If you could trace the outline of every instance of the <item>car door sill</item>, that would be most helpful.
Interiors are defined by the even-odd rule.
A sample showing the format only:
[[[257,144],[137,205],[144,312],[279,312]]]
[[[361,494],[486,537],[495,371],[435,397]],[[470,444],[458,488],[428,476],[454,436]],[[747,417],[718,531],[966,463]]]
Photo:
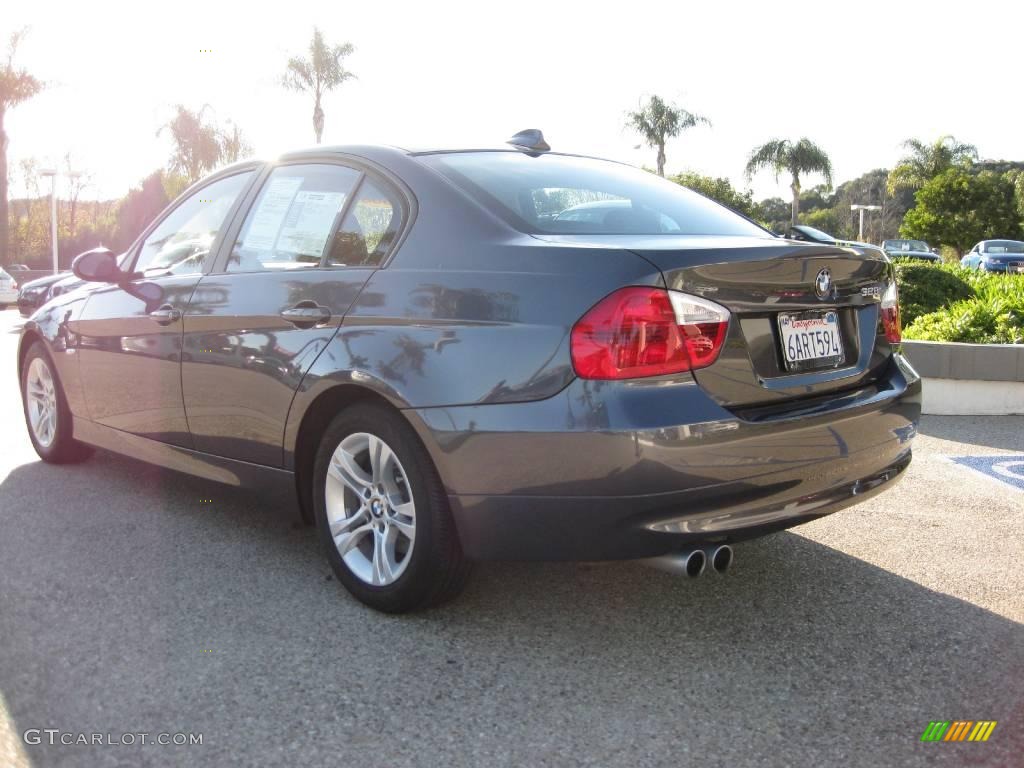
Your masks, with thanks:
[[[76,417],[74,421],[74,436],[76,440],[120,454],[169,469],[229,485],[260,490],[279,490],[286,489],[294,495],[294,474],[287,470],[223,457],[188,449],[150,439]]]

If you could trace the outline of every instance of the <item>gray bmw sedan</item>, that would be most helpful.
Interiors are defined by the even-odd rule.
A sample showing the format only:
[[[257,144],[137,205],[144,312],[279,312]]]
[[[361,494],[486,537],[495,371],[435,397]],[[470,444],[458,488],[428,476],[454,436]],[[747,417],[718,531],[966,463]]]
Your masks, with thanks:
[[[687,189],[625,164],[553,152],[538,131],[525,131],[500,149],[425,151],[363,146],[312,149],[223,169],[191,187],[146,229],[125,255],[97,249],[77,257],[73,270],[86,284],[47,302],[25,323],[18,360],[28,430],[38,455],[52,464],[84,460],[95,446],[236,486],[289,486],[308,522],[317,526],[334,573],[355,597],[380,611],[401,612],[432,606],[459,593],[475,559],[655,559],[691,574],[728,567],[732,544],[827,515],[887,489],[907,468],[920,411],[920,379],[901,354],[898,299],[891,265],[880,252],[784,239]]]

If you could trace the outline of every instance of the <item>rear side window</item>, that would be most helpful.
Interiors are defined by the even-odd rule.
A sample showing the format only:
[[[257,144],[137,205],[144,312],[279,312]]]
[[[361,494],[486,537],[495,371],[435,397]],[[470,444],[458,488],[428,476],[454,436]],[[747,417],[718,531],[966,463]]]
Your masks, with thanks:
[[[245,221],[231,252],[226,268],[228,272],[299,269],[318,267],[329,249],[333,248],[339,220],[362,175],[359,171],[344,166],[311,164],[282,166],[275,168],[265,182]]]
[[[394,243],[401,226],[401,207],[395,193],[388,187],[366,176],[360,187],[335,238],[325,263],[329,266],[375,266],[381,263]]]
[[[517,151],[493,151],[426,154],[419,158],[440,172],[480,203],[521,231],[551,234],[604,234],[769,236],[766,231],[730,210],[700,195],[648,172],[614,162],[552,154],[533,156]]]

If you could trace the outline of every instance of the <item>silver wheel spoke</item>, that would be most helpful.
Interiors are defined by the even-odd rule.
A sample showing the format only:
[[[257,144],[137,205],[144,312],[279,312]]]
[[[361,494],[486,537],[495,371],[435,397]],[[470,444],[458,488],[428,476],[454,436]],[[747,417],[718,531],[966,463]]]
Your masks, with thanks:
[[[372,482],[377,485],[381,485],[388,476],[386,470],[393,457],[393,454],[389,446],[382,440],[371,435],[369,443],[369,449],[372,472]]]
[[[340,555],[343,557],[351,551],[362,539],[366,535],[373,530],[372,523],[366,523],[353,529],[334,536],[334,541]]]
[[[344,533],[350,532],[353,528],[366,521],[366,513],[364,509],[360,509],[354,514],[345,518],[340,518],[330,521],[329,525],[331,533],[335,538]]]
[[[390,526],[395,529],[412,542],[415,534],[415,524],[396,519],[391,519]]]
[[[410,500],[409,502],[391,503],[391,508],[395,514],[408,518],[414,519],[415,513],[415,504]]]
[[[341,448],[334,455],[328,471],[333,474],[335,478],[351,489],[355,493],[361,495],[368,489],[372,487],[372,479],[355,461],[354,457]]]
[[[393,537],[384,532],[374,529],[373,573],[373,583],[381,585],[391,583],[395,577],[395,554]]]

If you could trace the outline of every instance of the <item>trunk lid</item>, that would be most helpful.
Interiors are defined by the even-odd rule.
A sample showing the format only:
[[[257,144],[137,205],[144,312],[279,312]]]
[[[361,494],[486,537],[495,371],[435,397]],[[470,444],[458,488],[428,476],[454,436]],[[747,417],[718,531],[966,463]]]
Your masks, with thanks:
[[[768,406],[871,385],[888,367],[892,349],[879,328],[879,303],[890,278],[890,263],[879,250],[790,241],[774,237],[746,238],[656,235],[652,236],[615,236],[599,236],[603,246],[617,245],[646,259],[661,271],[668,288],[703,297],[730,309],[731,317],[726,344],[714,365],[693,372],[698,385],[720,404],[733,409]],[[787,364],[782,349],[781,314],[793,319],[824,316],[834,310],[842,345],[842,357],[824,366],[796,370]],[[821,270],[828,270],[831,286],[824,298],[820,298],[814,287]],[[547,239],[596,245],[597,236],[569,236]],[[817,365],[814,360],[792,366]]]

